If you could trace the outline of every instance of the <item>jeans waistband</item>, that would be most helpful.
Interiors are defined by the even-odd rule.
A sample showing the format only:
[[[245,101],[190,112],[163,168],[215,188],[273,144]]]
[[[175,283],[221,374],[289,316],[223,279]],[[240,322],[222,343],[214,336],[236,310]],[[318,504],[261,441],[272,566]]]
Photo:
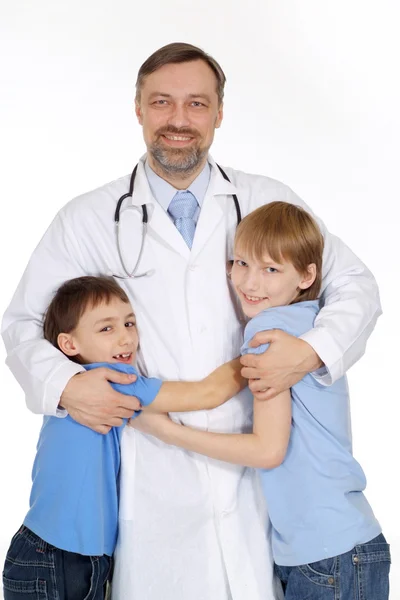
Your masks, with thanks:
[[[18,534],[23,536],[28,542],[37,547],[40,552],[46,552],[55,548],[54,546],[48,543],[44,540],[38,536],[32,531],[24,525],[19,528]]]

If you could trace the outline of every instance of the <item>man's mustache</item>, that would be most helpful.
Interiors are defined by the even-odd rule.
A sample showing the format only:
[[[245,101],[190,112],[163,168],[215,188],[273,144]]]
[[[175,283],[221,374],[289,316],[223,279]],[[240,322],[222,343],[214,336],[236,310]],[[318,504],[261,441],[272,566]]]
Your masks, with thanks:
[[[171,125],[170,126],[164,127],[156,131],[156,136],[160,137],[160,136],[169,134],[171,135],[175,135],[188,136],[196,138],[200,137],[200,133],[196,130],[189,128],[177,128]]]

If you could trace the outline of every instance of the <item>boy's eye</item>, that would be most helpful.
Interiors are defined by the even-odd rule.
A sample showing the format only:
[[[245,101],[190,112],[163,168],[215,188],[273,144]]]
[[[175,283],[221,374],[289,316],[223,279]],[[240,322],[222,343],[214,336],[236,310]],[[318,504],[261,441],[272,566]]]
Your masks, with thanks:
[[[111,326],[106,326],[100,330],[102,331],[100,332],[107,332],[111,330]]]
[[[125,327],[135,327],[136,324],[134,323],[136,322],[130,321],[125,323]]]
[[[279,271],[275,268],[271,267],[267,267],[266,270],[266,272],[271,273],[276,273]]]
[[[241,267],[246,267],[247,265],[248,264],[244,261],[239,259],[235,261],[236,264]]]

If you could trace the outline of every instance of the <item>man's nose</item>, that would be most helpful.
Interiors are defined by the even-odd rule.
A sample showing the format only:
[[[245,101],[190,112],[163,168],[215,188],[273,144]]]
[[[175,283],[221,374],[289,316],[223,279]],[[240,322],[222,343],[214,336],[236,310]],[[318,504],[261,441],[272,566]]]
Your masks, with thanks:
[[[190,124],[187,105],[183,104],[175,104],[169,118],[169,123],[179,129],[179,128],[188,127]]]

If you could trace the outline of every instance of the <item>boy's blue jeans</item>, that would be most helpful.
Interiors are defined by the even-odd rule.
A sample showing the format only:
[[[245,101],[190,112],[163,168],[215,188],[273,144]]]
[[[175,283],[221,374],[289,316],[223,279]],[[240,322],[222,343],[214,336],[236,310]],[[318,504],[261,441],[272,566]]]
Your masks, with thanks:
[[[64,551],[48,544],[23,525],[13,538],[6,559],[3,574],[4,600],[103,600],[105,596],[105,587],[110,575],[112,558],[106,555],[91,557]]]
[[[275,571],[283,585],[285,600],[389,600],[389,587],[390,553],[389,547],[384,536],[381,534],[371,541],[361,545],[357,545],[354,549],[344,554],[332,558],[309,564],[292,567],[275,565]]]

